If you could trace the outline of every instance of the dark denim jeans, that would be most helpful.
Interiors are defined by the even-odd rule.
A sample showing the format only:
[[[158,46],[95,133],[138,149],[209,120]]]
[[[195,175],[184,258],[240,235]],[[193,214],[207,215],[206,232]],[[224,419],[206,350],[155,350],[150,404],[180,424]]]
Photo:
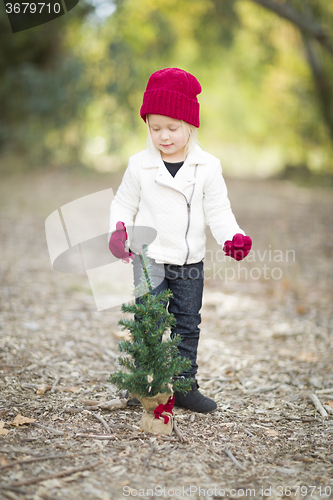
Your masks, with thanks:
[[[152,294],[156,295],[164,290],[169,289],[173,294],[168,303],[165,304],[169,312],[175,316],[176,320],[176,324],[171,330],[171,338],[178,334],[180,335],[182,340],[178,347],[180,355],[190,359],[192,366],[189,370],[180,374],[180,376],[190,377],[194,377],[198,368],[196,361],[197,357],[197,351],[200,333],[199,325],[201,321],[200,311],[202,304],[203,285],[204,281],[203,261],[193,264],[181,265],[161,264],[157,264],[153,259],[149,259],[151,266],[150,277],[153,288]],[[143,270],[140,256],[136,255],[133,261],[134,279],[134,285],[137,286],[140,280]],[[135,303],[140,303],[140,297],[137,297]]]

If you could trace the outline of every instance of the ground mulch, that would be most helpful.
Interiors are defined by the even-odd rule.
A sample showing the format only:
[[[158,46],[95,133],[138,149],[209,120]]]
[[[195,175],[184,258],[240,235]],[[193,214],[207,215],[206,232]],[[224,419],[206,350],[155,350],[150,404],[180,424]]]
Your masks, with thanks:
[[[102,403],[125,396],[108,382],[109,375],[116,367],[118,342],[127,335],[117,324],[123,313],[119,310],[97,311],[86,275],[60,274],[52,269],[46,243],[44,225],[47,216],[62,205],[82,196],[111,187],[116,190],[121,178],[119,174],[74,173],[50,171],[3,176],[0,183],[0,295],[0,499],[26,500],[117,500],[124,497],[175,498],[333,498],[333,268],[333,189],[300,187],[286,181],[262,179],[257,180],[228,179],[227,183],[233,210],[241,227],[254,239],[252,257],[240,263],[224,258],[208,230],[205,264],[206,275],[198,362],[200,390],[217,401],[219,409],[208,416],[176,408],[175,415],[179,433],[168,436],[151,436],[140,431],[141,405],[112,411],[104,409]],[[322,407],[315,408],[315,395]]]

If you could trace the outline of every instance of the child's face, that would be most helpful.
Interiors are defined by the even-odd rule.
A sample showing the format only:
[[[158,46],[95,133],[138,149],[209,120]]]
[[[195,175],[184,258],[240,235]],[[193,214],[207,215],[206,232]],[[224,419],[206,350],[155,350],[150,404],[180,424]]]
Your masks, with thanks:
[[[180,120],[161,115],[152,114],[148,117],[151,136],[154,146],[161,152],[161,156],[163,160],[171,162],[179,162],[185,160],[185,149],[188,139],[188,134],[184,131]]]

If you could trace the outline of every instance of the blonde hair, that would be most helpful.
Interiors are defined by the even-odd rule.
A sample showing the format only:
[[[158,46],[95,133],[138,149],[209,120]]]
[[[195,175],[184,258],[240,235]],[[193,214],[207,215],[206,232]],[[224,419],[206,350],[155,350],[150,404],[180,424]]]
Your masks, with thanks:
[[[184,134],[188,134],[188,138],[187,142],[185,146],[185,159],[191,151],[194,151],[195,147],[198,143],[198,128],[182,120],[180,120],[181,124]],[[152,139],[150,131],[149,120],[149,115],[146,115],[147,135],[147,148],[151,150],[159,151],[154,145]]]

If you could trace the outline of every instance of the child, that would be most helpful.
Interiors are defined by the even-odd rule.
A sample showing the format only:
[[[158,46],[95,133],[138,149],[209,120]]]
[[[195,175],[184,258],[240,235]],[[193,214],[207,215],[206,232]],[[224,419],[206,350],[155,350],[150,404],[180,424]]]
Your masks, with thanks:
[[[180,376],[193,378],[192,390],[186,394],[175,392],[175,406],[183,407],[199,413],[213,412],[217,407],[215,401],[201,394],[195,377],[198,367],[196,360],[200,329],[203,283],[203,260],[205,253],[205,224],[209,225],[213,235],[226,254],[240,261],[250,252],[252,241],[239,227],[231,210],[219,160],[199,147],[197,143],[197,129],[199,125],[199,104],[196,96],[201,92],[201,86],[194,76],[178,68],[167,68],[153,73],[149,79],[143,99],[140,115],[147,125],[148,136],[147,149],[131,157],[121,184],[111,205],[110,228],[111,238],[108,246],[115,257],[128,261],[132,257],[134,269],[134,285],[138,284],[142,270],[139,256],[125,250],[127,235],[126,228],[135,225],[156,229],[157,236],[148,246],[148,253],[152,266],[153,293],[157,294],[168,287],[173,293],[167,308],[176,318],[176,324],[170,335],[180,334],[182,340],[178,348],[181,356],[191,359],[191,369]]]

